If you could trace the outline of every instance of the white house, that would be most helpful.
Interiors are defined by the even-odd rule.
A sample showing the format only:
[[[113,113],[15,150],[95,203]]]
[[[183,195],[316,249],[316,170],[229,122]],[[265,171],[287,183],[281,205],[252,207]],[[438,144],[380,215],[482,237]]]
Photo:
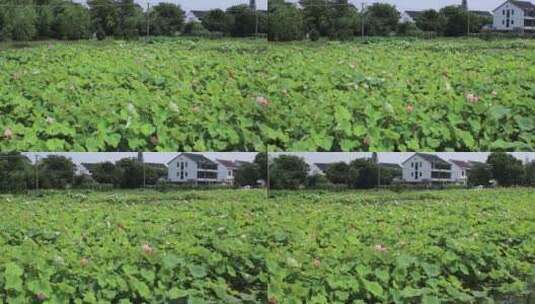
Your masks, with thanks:
[[[455,160],[449,160],[452,165],[452,180],[458,183],[464,184],[465,185],[467,184],[468,176],[468,171],[472,168],[473,164],[473,163],[465,161]]]
[[[451,168],[452,166],[450,163],[435,155],[420,153],[416,153],[402,163],[402,175],[403,181],[410,183],[444,183],[451,182],[452,174]]]
[[[330,163],[311,163],[313,164],[309,164],[309,171],[308,175],[311,176],[322,175],[326,175],[328,169],[330,165],[333,165]]]
[[[527,1],[514,1],[510,0],[505,2],[493,11],[493,29],[500,31],[535,31],[535,5]]]
[[[186,153],[182,153],[167,163],[168,171],[168,181],[175,183],[206,184],[218,183],[219,169],[217,163],[200,154]]]
[[[216,159],[219,166],[218,167],[218,181],[219,181],[226,184],[233,185],[234,183],[236,173],[240,165],[239,163],[233,161]]]

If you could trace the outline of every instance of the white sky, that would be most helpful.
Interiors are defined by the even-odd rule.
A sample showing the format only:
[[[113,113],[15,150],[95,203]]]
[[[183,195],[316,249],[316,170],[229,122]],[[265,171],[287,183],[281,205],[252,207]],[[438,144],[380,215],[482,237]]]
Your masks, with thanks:
[[[54,153],[42,152],[33,153],[22,153],[26,155],[33,161],[36,155],[40,158],[45,157],[48,155],[59,155],[71,158],[75,164],[84,163],[93,163],[110,161],[111,162],[115,162],[121,159],[126,158],[137,157],[137,152],[101,152],[97,153],[89,152],[80,153],[68,152],[60,152]],[[257,154],[253,152],[207,152],[205,153],[200,153],[213,160],[219,159],[235,161],[236,160],[247,161],[252,162]],[[145,162],[157,163],[161,163],[165,164],[181,153],[173,152],[146,152],[142,154]]]
[[[368,158],[372,156],[372,153],[363,152],[345,153],[323,153],[319,152],[315,153],[311,152],[298,152],[294,153],[271,153],[269,157],[275,157],[281,154],[302,156],[308,163],[329,163],[342,161],[347,162],[359,158]],[[482,152],[444,152],[442,153],[427,153],[437,155],[445,160],[451,160],[478,161],[485,162],[490,153]],[[386,152],[382,153],[378,153],[379,162],[400,164],[415,153],[410,152]],[[535,160],[535,153],[514,152],[516,153],[511,153],[517,158],[523,161],[527,160],[531,161]]]
[[[391,0],[375,1],[371,0],[367,1],[359,0],[348,0],[353,4],[359,8],[361,7],[362,3],[372,4],[376,2],[387,3],[395,5],[400,11],[408,10],[412,10],[437,9],[450,5],[460,5],[462,1],[460,0]],[[505,2],[505,0],[468,0],[469,9],[474,10],[482,10],[491,11],[498,7],[501,4]],[[299,0],[286,0],[292,2],[296,2]]]
[[[207,10],[219,8],[221,9],[225,9],[232,6],[240,4],[249,4],[249,0],[167,0],[163,1],[151,0],[135,0],[135,2],[145,7],[149,1],[152,6],[160,2],[173,3],[181,5],[182,9],[186,11],[193,10]],[[268,0],[256,0],[257,8],[261,10],[267,10],[267,4]],[[74,0],[77,2],[86,3],[86,0]]]
[[[109,161],[114,162],[127,157],[137,157],[137,153],[118,152],[88,153],[76,153],[66,152],[50,153],[43,152],[39,153],[23,153],[33,160],[35,156],[44,157],[51,154],[65,156],[70,158],[76,163],[92,163]],[[297,155],[304,158],[309,163],[330,163],[343,161],[348,162],[357,158],[371,157],[372,153],[361,152],[347,153],[341,153],[335,152],[331,153],[311,152],[305,152],[285,153],[270,153],[270,157],[275,157],[281,154]],[[445,160],[454,160],[477,161],[485,162],[490,153],[480,152],[473,153],[463,152],[444,152],[442,153],[429,153],[437,155]],[[202,154],[213,160],[217,159],[232,160],[253,161],[257,153],[243,152],[207,152]],[[387,163],[395,163],[400,164],[411,156],[412,152],[401,153],[393,152],[386,152],[382,153],[378,153],[379,161]],[[144,157],[145,162],[160,163],[166,163],[175,157],[180,153],[169,153],[145,152]],[[531,153],[525,152],[510,153],[522,161],[531,161],[535,160],[535,152]]]

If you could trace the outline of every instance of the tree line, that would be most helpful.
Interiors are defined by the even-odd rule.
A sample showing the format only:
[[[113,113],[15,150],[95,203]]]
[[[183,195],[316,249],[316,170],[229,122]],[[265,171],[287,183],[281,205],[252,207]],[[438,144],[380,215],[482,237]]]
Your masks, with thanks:
[[[310,174],[310,167],[304,159],[298,156],[292,155],[281,155],[269,161],[269,178],[270,188],[275,189],[287,189],[294,190],[304,188],[322,188],[327,187],[331,188],[360,189],[370,189],[375,187],[379,184],[384,186],[391,185],[396,177],[401,177],[401,169],[381,166],[371,159],[356,159],[349,163],[341,162],[330,164],[324,174]]]
[[[237,5],[224,10],[216,9],[208,11],[201,22],[192,22],[186,23],[185,13],[178,4],[166,3],[160,3],[151,7],[147,10],[131,0],[89,0],[86,5],[80,4],[70,0],[0,0],[0,41],[8,40],[23,41],[53,39],[68,40],[89,39],[95,37],[101,40],[110,37],[125,39],[134,39],[140,36],[148,35],[157,36],[174,36],[180,33],[192,35],[216,32],[226,36],[243,37],[254,35],[257,29],[259,33],[266,33],[267,17],[265,13],[258,13],[250,9],[248,5]]]
[[[311,40],[317,40],[322,37],[337,40],[347,40],[359,35],[380,36],[405,35],[450,36],[459,36],[466,35],[469,27],[471,32],[480,32],[485,24],[492,24],[492,19],[481,16],[472,12],[468,12],[457,6],[447,6],[438,11],[434,10],[427,10],[418,15],[414,23],[400,22],[401,13],[393,5],[382,3],[375,3],[364,10],[357,8],[346,0],[299,0],[300,8],[295,4],[280,0],[269,0],[269,13],[268,40],[273,41],[284,41],[301,40],[307,38]]]
[[[91,174],[77,174],[77,168],[70,158],[56,155],[50,155],[34,163],[19,153],[0,153],[0,191],[12,192],[36,189],[62,189],[91,186],[97,184],[108,185],[112,188],[138,188],[144,185],[155,185],[163,177],[167,175],[167,170],[163,168],[158,168],[141,162],[136,159],[128,158],[121,159],[115,163],[105,162],[92,165],[90,170]]]

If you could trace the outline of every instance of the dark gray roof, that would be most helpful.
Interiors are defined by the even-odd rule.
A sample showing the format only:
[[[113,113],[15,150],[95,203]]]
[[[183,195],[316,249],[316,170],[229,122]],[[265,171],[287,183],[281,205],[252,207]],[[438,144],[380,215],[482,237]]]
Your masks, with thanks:
[[[322,172],[326,173],[328,169],[332,164],[333,163],[315,163],[315,164]]]
[[[415,156],[419,156],[425,160],[436,164],[451,165],[451,164],[441,158],[436,155],[432,154],[420,153],[416,153],[403,162],[403,164]]]
[[[198,164],[205,164],[212,165],[216,165],[218,164],[214,162],[203,155],[202,154],[188,153],[182,153],[181,155],[185,156]]]
[[[510,1],[511,3],[524,10],[535,10],[535,5],[528,1]]]
[[[417,18],[422,15],[423,11],[415,11],[409,10],[404,12],[411,17],[411,18],[415,20]]]
[[[459,167],[463,169],[468,169],[472,167],[474,165],[470,162],[458,160],[450,160],[451,163],[453,163]]]
[[[204,18],[209,12],[209,11],[194,10],[190,11],[200,20]]]

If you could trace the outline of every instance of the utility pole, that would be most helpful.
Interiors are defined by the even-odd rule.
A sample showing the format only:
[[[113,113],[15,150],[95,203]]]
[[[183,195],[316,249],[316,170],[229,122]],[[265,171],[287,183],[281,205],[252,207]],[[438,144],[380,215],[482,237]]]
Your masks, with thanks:
[[[269,149],[267,144],[266,146],[266,174],[267,172],[266,181],[266,187],[267,199],[271,198],[270,197],[270,178],[269,161]]]
[[[146,16],[147,21],[146,36],[147,41],[150,35],[150,2],[147,2],[147,9],[146,13],[147,17]]]
[[[365,36],[365,16],[366,2],[364,2],[362,3],[361,14],[361,30],[362,40],[364,40]]]
[[[35,190],[37,191],[39,188],[39,182],[38,165],[38,155],[35,155]]]

